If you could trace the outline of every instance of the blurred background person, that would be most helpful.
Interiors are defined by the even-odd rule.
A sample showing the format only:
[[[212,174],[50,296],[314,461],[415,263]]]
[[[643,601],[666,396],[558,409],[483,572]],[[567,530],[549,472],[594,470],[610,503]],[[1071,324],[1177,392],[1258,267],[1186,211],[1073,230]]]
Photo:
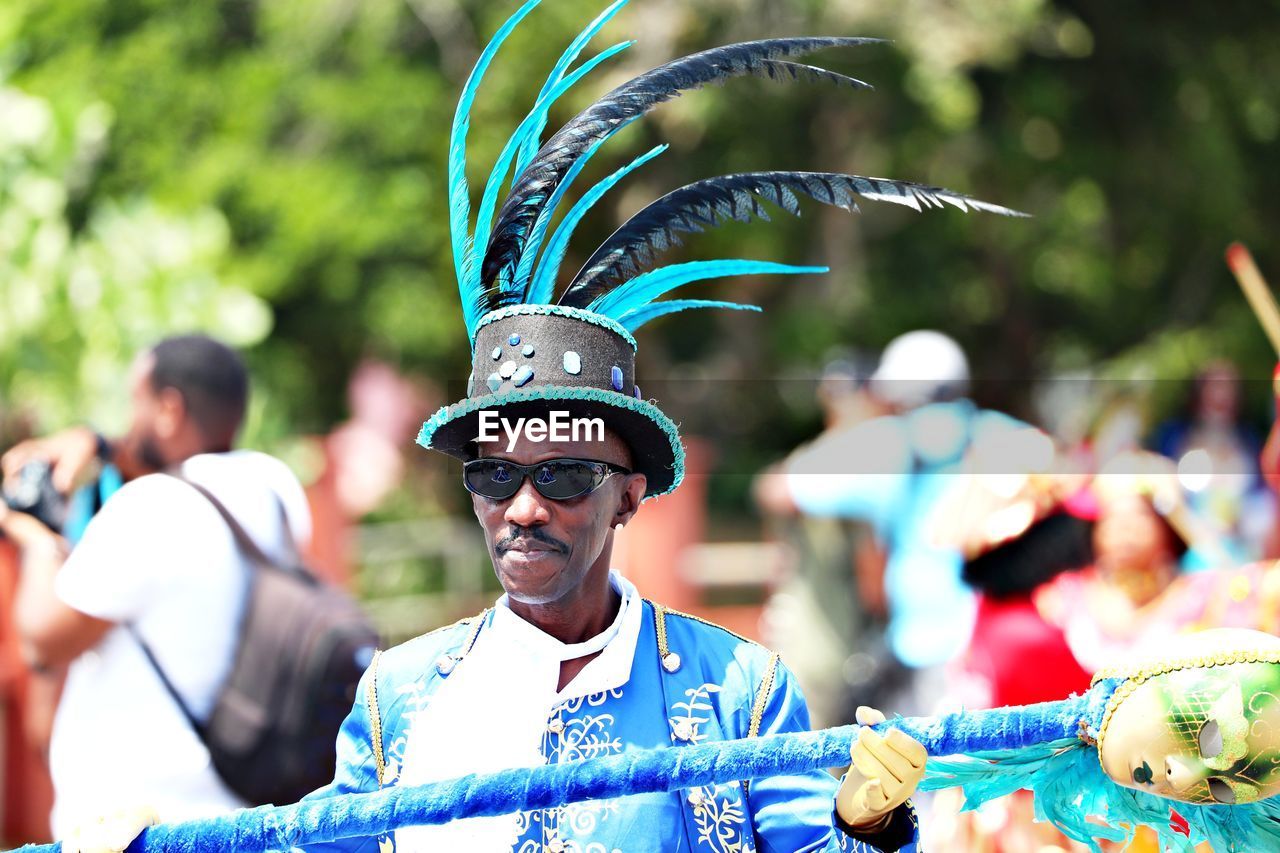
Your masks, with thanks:
[[[166,820],[179,820],[236,808],[241,804],[213,771],[207,749],[163,684],[157,664],[198,719],[207,714],[231,664],[250,569],[215,506],[182,478],[210,490],[272,559],[286,562],[310,536],[310,518],[302,488],[284,464],[262,453],[231,449],[247,405],[248,375],[237,353],[209,337],[194,335],[166,339],[136,358],[129,380],[132,414],[129,430],[109,451],[127,482],[99,511],[72,552],[65,539],[30,513],[5,509],[0,528],[21,550],[23,565],[14,614],[27,657],[36,667],[70,666],[52,731],[50,762],[55,794],[52,830],[57,837],[114,804],[149,803]],[[53,472],[92,461],[100,443],[74,431],[20,448],[16,477],[34,462],[45,461]],[[65,488],[79,477],[69,473],[59,483]],[[148,660],[143,643],[154,653],[156,665]]]
[[[920,330],[895,338],[885,350],[868,386],[870,393],[889,413],[845,429],[829,432],[786,461],[774,505],[790,504],[810,516],[865,520],[875,529],[887,553],[883,579],[887,644],[894,662],[904,668],[905,691],[893,705],[909,713],[929,713],[944,696],[942,667],[961,652],[971,633],[977,602],[960,579],[961,557],[957,548],[936,544],[930,533],[936,511],[958,479],[954,476],[973,441],[996,442],[1002,434],[1023,425],[1006,415],[979,408],[967,398],[969,372],[967,360],[956,342],[936,331]]]
[[[1159,645],[1175,634],[1215,627],[1238,627],[1280,633],[1280,574],[1273,560],[1193,572],[1183,571],[1182,556],[1190,546],[1209,554],[1220,550],[1213,526],[1196,516],[1181,499],[1183,494],[1173,461],[1147,451],[1117,456],[1094,477],[1090,490],[1096,503],[1096,521],[1092,534],[1093,564],[1082,571],[1064,574],[1035,591],[1036,607],[1050,622],[1063,628],[1075,658],[1091,673],[1118,657]]]
[[[1087,691],[1091,677],[1076,659],[1061,628],[1045,620],[1035,605],[1034,592],[1063,572],[1085,568],[1093,561],[1092,531],[1095,509],[1083,475],[1058,472],[969,478],[969,487],[952,504],[956,524],[951,528],[965,556],[963,579],[978,593],[978,611],[971,640],[951,671],[952,691],[966,708],[987,708],[1052,701]],[[1035,824],[1033,798],[1026,791],[986,804],[975,812],[962,812],[963,793],[956,789],[939,792],[923,825],[929,833],[929,849],[942,853],[1042,853],[1047,850],[1085,851],[1047,824]]]
[[[1241,417],[1241,379],[1235,366],[1227,360],[1215,360],[1197,374],[1181,415],[1163,422],[1154,434],[1154,450],[1175,462],[1191,509],[1213,526],[1234,563],[1238,564],[1262,557],[1274,520],[1274,497],[1264,489],[1258,461],[1262,443],[1255,429]],[[1201,553],[1193,546],[1184,557],[1185,567],[1192,570],[1213,566],[1214,555]]]
[[[805,694],[814,726],[831,726],[851,721],[857,705],[878,706],[896,670],[884,666],[891,659],[885,647],[884,553],[869,522],[861,520],[799,514],[787,491],[782,473],[786,461],[767,468],[756,477],[753,490],[758,507],[765,515],[768,534],[785,544],[782,574],[766,604],[761,625],[765,643],[787,659]],[[887,408],[867,391],[866,382],[872,370],[858,358],[835,358],[826,365],[818,382],[817,395],[825,426],[814,442],[821,442],[887,412]],[[808,444],[795,452],[804,454]]]

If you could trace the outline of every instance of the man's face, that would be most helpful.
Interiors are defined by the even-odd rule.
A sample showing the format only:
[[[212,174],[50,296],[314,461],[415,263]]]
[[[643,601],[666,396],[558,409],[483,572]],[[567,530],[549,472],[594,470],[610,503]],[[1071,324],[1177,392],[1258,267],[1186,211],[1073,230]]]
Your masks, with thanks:
[[[568,500],[554,500],[540,495],[527,477],[516,494],[506,500],[493,500],[472,494],[473,509],[483,528],[497,577],[511,599],[528,605],[543,605],[571,598],[605,549],[611,527],[630,518],[643,495],[645,482],[643,475],[612,474],[593,492]],[[629,449],[616,434],[606,431],[603,441],[531,441],[523,436],[509,452],[500,444],[482,445],[481,455],[527,465],[559,458],[573,458],[607,462],[631,469]]]
[[[131,462],[142,469],[138,473],[163,470],[166,466],[166,461],[160,447],[160,441],[157,431],[157,422],[161,415],[160,397],[152,387],[151,376],[154,358],[150,353],[145,353],[136,359],[130,370],[129,379],[131,410],[130,426],[123,440],[124,448]]]

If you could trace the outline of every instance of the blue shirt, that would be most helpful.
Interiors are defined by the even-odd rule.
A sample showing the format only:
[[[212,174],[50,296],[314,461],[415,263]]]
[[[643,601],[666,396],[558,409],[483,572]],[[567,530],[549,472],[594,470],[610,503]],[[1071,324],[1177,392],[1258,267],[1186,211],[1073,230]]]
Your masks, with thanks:
[[[629,679],[621,688],[564,702],[552,709],[540,751],[547,763],[579,760],[643,748],[670,747],[763,734],[809,730],[808,711],[794,679],[774,654],[723,629],[690,616],[657,609],[647,600]],[[824,770],[689,790],[641,795],[524,813],[519,819],[520,840],[511,850],[521,853],[608,851],[686,853],[841,851],[881,853],[883,849],[855,839],[838,827],[833,803],[838,781]],[[487,613],[388,650],[363,680],[358,701],[341,729],[338,745],[338,764],[334,782],[307,799],[372,790],[395,783],[397,763],[404,759],[405,735],[413,713],[449,675],[436,664],[446,655],[463,656],[492,615]],[[391,839],[367,838],[307,847],[308,851],[379,853],[393,849]],[[883,850],[916,851],[915,814],[906,806],[895,815],[894,829],[879,836],[900,835],[903,843]],[[370,679],[374,681],[382,735],[375,746],[371,733]],[[673,673],[663,666],[658,624],[664,627],[666,651],[678,654],[681,662]]]
[[[961,464],[969,447],[977,441],[998,441],[1002,431],[1027,428],[1025,424],[1001,413],[979,409],[967,400],[929,404],[902,415],[875,418],[829,434],[796,454],[787,466],[788,489],[799,510],[810,515],[862,519],[872,523],[889,550],[884,579],[889,609],[888,642],[895,656],[907,666],[924,667],[945,663],[963,650],[971,634],[976,612],[976,598],[961,579],[962,557],[957,549],[933,543],[938,508],[960,483]]]

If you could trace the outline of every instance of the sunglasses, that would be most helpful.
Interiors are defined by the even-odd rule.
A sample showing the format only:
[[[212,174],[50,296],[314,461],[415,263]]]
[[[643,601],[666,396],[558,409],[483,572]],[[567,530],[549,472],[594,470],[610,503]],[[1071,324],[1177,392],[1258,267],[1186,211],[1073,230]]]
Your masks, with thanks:
[[[606,462],[568,458],[552,459],[530,465],[520,465],[506,460],[491,458],[482,458],[463,463],[463,477],[466,488],[474,494],[493,500],[504,500],[512,497],[519,491],[526,477],[530,478],[537,492],[547,498],[554,500],[567,500],[587,494],[598,488],[612,473],[631,474],[628,469]]]

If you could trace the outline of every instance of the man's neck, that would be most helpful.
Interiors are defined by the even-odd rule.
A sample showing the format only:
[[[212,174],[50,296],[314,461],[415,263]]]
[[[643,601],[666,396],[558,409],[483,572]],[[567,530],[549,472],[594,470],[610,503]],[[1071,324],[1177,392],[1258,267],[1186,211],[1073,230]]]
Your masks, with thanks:
[[[529,605],[515,601],[508,602],[512,612],[550,636],[566,644],[583,643],[604,632],[616,618],[621,606],[621,596],[610,584],[606,562],[598,578],[596,566],[590,572],[575,596],[558,602],[542,605]],[[598,651],[578,658],[561,662],[556,691],[563,691],[582,670],[598,655]]]
[[[508,604],[514,613],[543,632],[565,644],[575,644],[584,642],[604,632],[617,616],[621,605],[621,595],[610,585],[606,572],[602,583],[592,583],[590,576],[584,583],[577,596],[546,604],[532,605],[512,600]]]

